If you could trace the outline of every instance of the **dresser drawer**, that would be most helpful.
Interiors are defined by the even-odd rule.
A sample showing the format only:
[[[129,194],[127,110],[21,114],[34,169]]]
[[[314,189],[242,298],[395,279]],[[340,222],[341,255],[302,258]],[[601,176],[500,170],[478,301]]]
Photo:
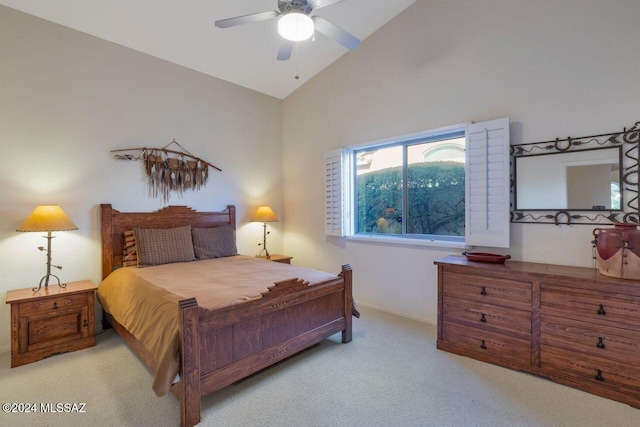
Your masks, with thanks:
[[[574,320],[542,315],[541,323],[540,344],[560,348],[567,350],[580,352],[592,356],[640,366],[640,360],[638,356],[640,352],[640,332],[632,331],[587,323]]]
[[[445,300],[449,297],[458,298],[478,303],[491,304],[523,310],[531,310],[531,283],[483,276],[470,275],[448,271],[445,269],[443,276],[443,295]]]
[[[541,288],[541,314],[546,315],[552,315],[557,317],[568,318],[608,326],[637,330],[640,326],[640,305],[637,298],[604,292],[575,290],[568,289],[558,286],[543,284]]]
[[[505,333],[509,335],[522,337],[528,340],[531,335],[531,312],[487,304],[478,303],[452,298],[444,298],[442,315],[445,322],[452,322],[461,323],[484,330],[491,330],[501,333]]]
[[[93,298],[93,294],[79,293],[75,294],[61,296],[57,296],[52,298],[44,298],[29,302],[23,302],[19,304],[19,315],[22,316],[38,313],[52,312],[56,310],[61,310],[69,307],[87,305],[89,304],[88,299],[88,295]]]
[[[517,363],[522,365],[531,363],[531,345],[530,340],[509,336],[485,330],[469,327],[460,324],[444,321],[443,336],[444,340],[467,347],[475,351],[479,354],[484,354],[507,361]]]
[[[578,352],[568,351],[542,345],[540,353],[540,367],[555,374],[565,376],[575,380],[593,385],[607,387],[636,394],[640,393],[640,367],[586,355]]]

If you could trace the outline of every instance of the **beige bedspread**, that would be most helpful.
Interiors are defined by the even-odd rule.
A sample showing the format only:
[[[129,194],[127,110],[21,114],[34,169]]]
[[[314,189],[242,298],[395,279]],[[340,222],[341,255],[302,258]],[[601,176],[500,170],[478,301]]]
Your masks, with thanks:
[[[109,275],[99,286],[97,296],[104,309],[110,314],[145,346],[156,358],[157,365],[152,388],[158,396],[166,394],[179,370],[179,314],[178,301],[195,297],[199,307],[209,310],[220,308],[257,298],[276,282],[293,278],[299,278],[314,284],[337,277],[321,271],[258,259],[248,256],[237,256],[183,263],[177,263],[145,268],[130,267],[120,268]]]

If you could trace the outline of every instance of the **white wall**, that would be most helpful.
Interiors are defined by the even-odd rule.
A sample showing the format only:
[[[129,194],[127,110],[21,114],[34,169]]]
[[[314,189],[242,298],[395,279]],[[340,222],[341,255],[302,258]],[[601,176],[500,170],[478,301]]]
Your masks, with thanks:
[[[238,216],[238,246],[242,253],[255,254],[262,239],[262,225],[248,222],[258,204],[270,204],[281,219],[285,218],[282,201],[282,105],[281,101],[37,18],[0,6],[0,225],[0,351],[10,348],[10,309],[4,302],[6,290],[33,287],[46,272],[45,255],[36,248],[46,243],[39,233],[16,233],[16,229],[38,204],[59,203],[78,227],[78,231],[57,233],[53,243],[53,263],[64,266],[62,271],[53,270],[64,281],[91,279],[98,284],[101,276],[99,203],[110,203],[118,210],[148,211],[164,207],[163,201],[149,198],[141,162],[114,161],[108,151],[119,148],[164,146],[174,138],[189,151],[221,168],[223,173],[211,171],[208,185],[200,191],[172,198],[168,204],[188,205],[198,210],[222,210],[229,204],[236,204]],[[282,223],[272,223],[269,245],[273,253],[282,252]]]
[[[337,272],[340,263],[350,263],[354,270],[354,293],[359,303],[431,322],[436,321],[437,293],[435,259],[456,251],[412,246],[363,243],[323,235],[323,153],[330,149],[471,121],[479,121],[510,116],[512,144],[618,131],[639,121],[637,102],[640,98],[637,71],[640,67],[640,29],[640,3],[634,0],[608,2],[601,0],[543,0],[539,1],[487,0],[478,3],[465,0],[430,1],[419,0],[413,5],[284,101],[284,191],[286,223],[283,249],[298,263]],[[512,224],[510,249],[475,248],[478,250],[509,253],[514,259],[591,267],[592,227],[584,225],[568,226]]]

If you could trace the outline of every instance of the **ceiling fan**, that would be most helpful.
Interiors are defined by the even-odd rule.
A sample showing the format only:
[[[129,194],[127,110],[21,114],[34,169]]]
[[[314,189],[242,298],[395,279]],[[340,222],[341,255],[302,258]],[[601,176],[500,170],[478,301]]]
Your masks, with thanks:
[[[278,23],[278,32],[283,38],[279,48],[277,56],[277,60],[289,60],[295,42],[305,40],[312,36],[315,30],[334,40],[350,50],[356,48],[360,42],[358,38],[343,30],[320,16],[309,16],[313,11],[340,2],[344,0],[278,0],[278,10],[272,10],[215,21],[215,26],[219,28],[226,28],[275,18],[279,18]]]

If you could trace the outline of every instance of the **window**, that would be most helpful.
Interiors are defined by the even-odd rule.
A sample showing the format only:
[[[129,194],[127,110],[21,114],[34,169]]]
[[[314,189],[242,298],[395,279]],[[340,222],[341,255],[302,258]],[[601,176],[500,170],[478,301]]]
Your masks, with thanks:
[[[402,235],[407,237],[428,238],[435,236],[451,236],[462,242],[464,235],[465,164],[464,153],[464,129],[456,129],[436,135],[422,136],[408,140],[395,142],[390,145],[379,148],[363,148],[352,151],[356,161],[355,201],[354,208],[356,233]]]
[[[405,137],[333,151],[327,155],[326,170],[326,234],[345,236],[367,236],[373,238],[391,237],[426,241],[455,242],[459,244],[508,247],[509,211],[509,157],[508,118],[483,123],[455,126]]]

